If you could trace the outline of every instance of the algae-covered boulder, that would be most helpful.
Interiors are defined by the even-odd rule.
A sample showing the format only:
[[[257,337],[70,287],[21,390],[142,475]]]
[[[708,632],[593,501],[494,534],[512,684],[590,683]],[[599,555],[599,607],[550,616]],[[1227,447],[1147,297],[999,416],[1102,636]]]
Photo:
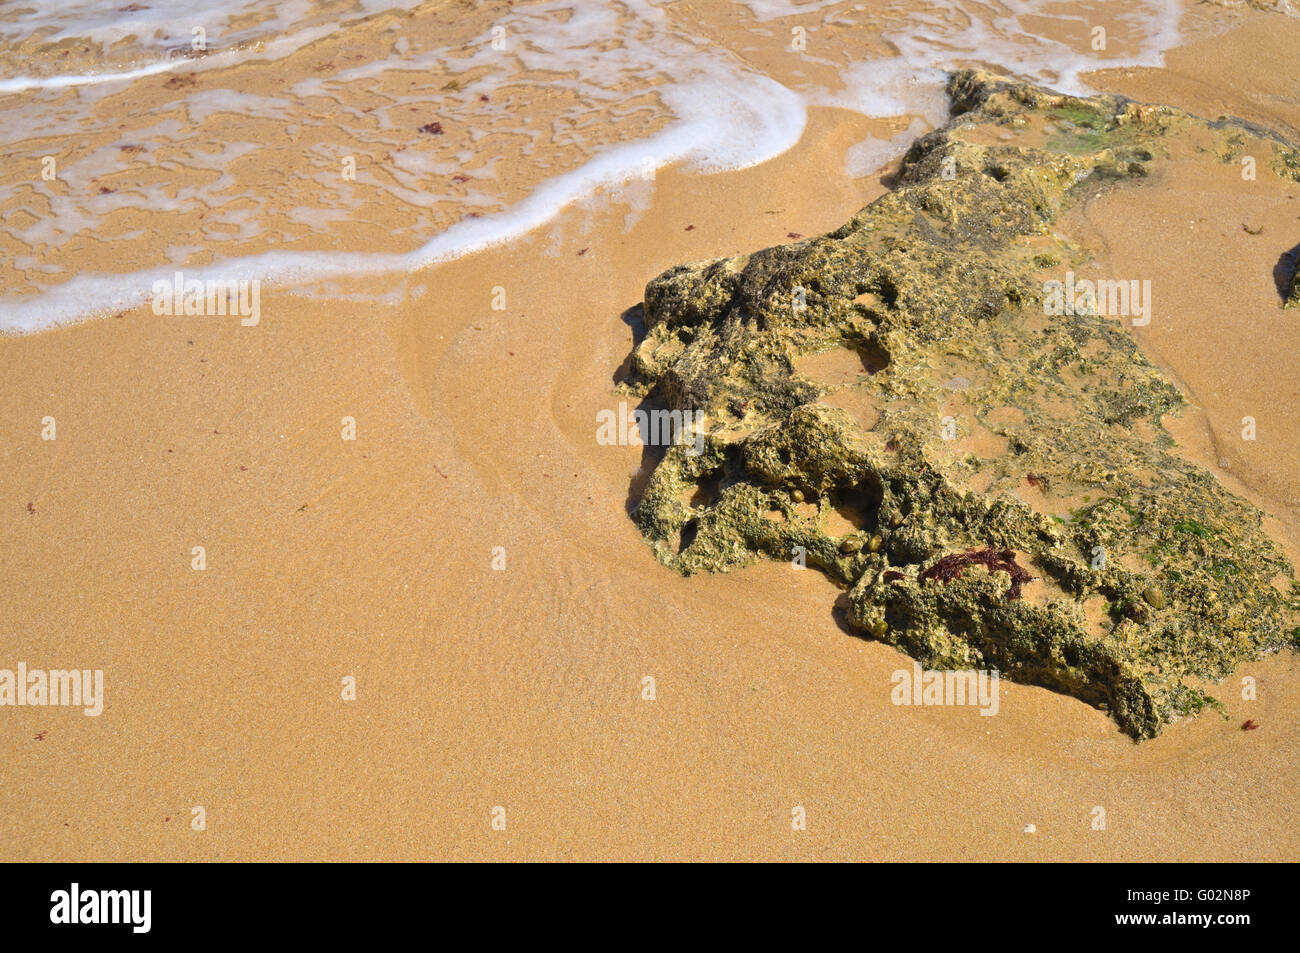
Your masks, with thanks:
[[[833,233],[735,258],[679,265],[650,282],[645,293],[645,335],[632,354],[632,392],[705,417],[703,449],[670,446],[651,475],[634,517],[662,563],[686,573],[728,570],[763,556],[816,566],[847,590],[848,620],[863,633],[896,645],[930,668],[995,668],[1005,677],[1052,688],[1108,710],[1133,737],[1154,737],[1171,718],[1200,710],[1209,699],[1197,685],[1224,678],[1240,663],[1294,640],[1298,606],[1291,567],[1262,529],[1262,513],[1178,453],[1161,420],[1184,404],[1178,390],[1138,350],[1122,323],[1150,319],[1150,291],[1138,275],[1089,275],[1087,255],[1052,228],[1064,209],[1100,188],[1144,188],[1150,170],[1166,159],[1202,155],[1214,162],[1236,147],[1248,128],[1110,97],[1076,98],[968,70],[950,80],[953,119],[913,145],[891,190]],[[1293,148],[1272,142],[1281,168],[1298,162]]]

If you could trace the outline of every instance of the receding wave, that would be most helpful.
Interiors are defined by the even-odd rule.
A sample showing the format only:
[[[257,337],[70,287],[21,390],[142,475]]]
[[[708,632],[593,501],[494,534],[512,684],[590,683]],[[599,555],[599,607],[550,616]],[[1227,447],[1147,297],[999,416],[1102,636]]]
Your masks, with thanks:
[[[37,36],[46,52],[83,44],[78,55],[39,59],[35,73],[0,77],[0,118],[17,161],[0,170],[2,330],[28,332],[139,305],[152,285],[183,266],[187,275],[293,283],[379,271],[416,269],[526,234],[575,202],[628,182],[645,181],[672,162],[705,174],[764,162],[798,142],[810,106],[834,106],[897,121],[896,134],[858,143],[844,159],[853,175],[871,173],[943,118],[942,78],[951,67],[983,64],[1072,91],[1084,91],[1083,73],[1102,66],[1154,65],[1178,37],[1177,0],[1126,0],[1104,3],[850,3],[749,0],[748,44],[724,46],[704,14],[648,2],[576,4],[545,0],[473,18],[444,4],[251,2],[204,9],[169,0],[112,19],[77,1],[0,17],[0,68]],[[99,103],[132,96],[131,120],[113,125],[97,117]],[[862,43],[817,45],[819,34],[858,30]],[[204,19],[210,51],[197,57],[186,45]],[[112,244],[118,274],[103,274],[104,243]],[[78,64],[78,72],[56,72],[58,58]]]

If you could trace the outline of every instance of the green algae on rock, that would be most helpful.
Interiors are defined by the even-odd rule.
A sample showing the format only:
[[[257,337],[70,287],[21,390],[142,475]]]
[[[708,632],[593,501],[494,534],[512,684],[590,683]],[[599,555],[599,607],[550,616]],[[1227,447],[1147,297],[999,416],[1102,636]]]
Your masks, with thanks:
[[[806,560],[848,590],[848,619],[859,631],[903,649],[931,669],[995,668],[1008,678],[1055,689],[1107,710],[1132,737],[1153,737],[1170,719],[1199,712],[1208,702],[1196,683],[1226,677],[1239,662],[1293,643],[1298,606],[1291,567],[1262,529],[1262,513],[1180,455],[1160,419],[1184,405],[1180,393],[1139,351],[1113,315],[1142,290],[1137,282],[1093,283],[1092,307],[1050,307],[1047,281],[1072,289],[1088,263],[1084,252],[1052,231],[1061,211],[1101,187],[1137,187],[1164,158],[1230,153],[1252,128],[1107,96],[1077,98],[967,70],[949,81],[953,120],[917,141],[905,157],[892,189],[835,232],[735,258],[679,265],[650,282],[644,295],[645,335],[633,352],[631,392],[705,415],[704,453],[669,446],[651,476],[633,515],[661,562],[684,573],[729,570],[762,557]]]

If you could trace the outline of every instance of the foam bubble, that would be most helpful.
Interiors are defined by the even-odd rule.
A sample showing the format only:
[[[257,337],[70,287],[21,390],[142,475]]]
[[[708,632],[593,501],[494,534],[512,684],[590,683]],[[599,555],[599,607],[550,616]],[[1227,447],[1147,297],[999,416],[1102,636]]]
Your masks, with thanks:
[[[184,274],[200,280],[265,280],[284,287],[383,272],[409,272],[519,237],[544,225],[571,204],[631,181],[651,181],[656,170],[674,162],[705,173],[742,168],[768,160],[795,145],[804,131],[808,106],[838,106],[876,118],[909,119],[905,131],[889,139],[869,139],[852,146],[845,160],[852,175],[867,175],[904,151],[915,138],[943,121],[948,107],[941,90],[948,68],[980,62],[1073,92],[1085,92],[1081,74],[1104,65],[1155,65],[1178,37],[1179,0],[1123,0],[1120,19],[1136,39],[1133,53],[1108,59],[1077,50],[1030,28],[1044,17],[1055,34],[1079,15],[1027,0],[1002,0],[997,6],[965,0],[939,8],[894,1],[881,5],[880,25],[894,52],[847,64],[835,89],[765,75],[708,37],[689,34],[665,7],[643,0],[609,3],[552,0],[516,7],[497,21],[511,39],[505,50],[494,47],[492,30],[459,47],[420,47],[399,36],[382,58],[321,78],[302,79],[283,98],[251,97],[239,91],[198,91],[183,98],[191,123],[198,124],[215,112],[249,110],[290,124],[306,120],[304,100],[325,97],[341,102],[340,91],[352,83],[361,88],[397,69],[414,76],[450,70],[464,81],[443,100],[470,105],[495,90],[527,82],[571,95],[578,109],[617,119],[625,102],[656,119],[639,138],[600,148],[573,168],[540,178],[525,197],[504,208],[494,196],[475,188],[438,196],[427,184],[469,160],[480,161],[487,178],[499,158],[393,149],[387,184],[364,182],[365,188],[383,188],[413,208],[453,199],[464,209],[498,209],[453,223],[405,253],[299,251],[236,256]],[[0,331],[32,331],[145,304],[155,280],[171,281],[175,264],[124,275],[78,275],[34,294],[2,301]],[[200,196],[240,241],[256,234],[262,225],[223,166],[250,146],[232,143],[205,156],[191,144],[190,165],[223,172]],[[118,194],[80,203],[53,203],[54,214],[22,239],[55,247],[63,236],[85,229],[129,199]],[[747,4],[762,22],[792,16],[841,24],[878,14],[844,2],[752,0]],[[309,0],[297,0],[276,14],[286,48],[316,31]],[[347,205],[293,206],[284,218],[312,233],[342,220]],[[179,211],[196,196],[154,187],[132,190],[133,200]],[[108,148],[83,159],[85,169],[67,174],[75,184],[102,175],[114,152]],[[417,86],[409,96],[392,96],[392,109],[428,103],[430,91]],[[110,24],[89,20],[64,28],[106,39]],[[396,133],[389,111],[379,110],[367,118],[384,134]],[[190,0],[168,0],[156,14],[171,17]],[[323,146],[307,152],[324,166],[338,159]],[[361,116],[339,106],[333,122],[361,122]],[[184,130],[158,127],[154,131],[177,145]],[[333,181],[334,202],[346,202],[353,192]],[[221,65],[214,55],[190,62],[204,69]],[[231,10],[263,9],[265,0],[248,0]],[[49,273],[46,262],[35,260],[25,266],[29,272]],[[362,12],[400,4],[366,0]],[[526,126],[506,127],[512,135],[535,136]],[[174,68],[171,61],[137,68]],[[326,186],[321,171],[306,176]],[[571,141],[582,146],[582,132],[572,132]],[[15,116],[32,114],[28,102]],[[57,87],[58,76],[40,80]],[[222,195],[231,207],[218,209]],[[520,161],[533,159],[526,147]]]
[[[70,42],[67,52],[81,52],[83,69],[73,72],[0,77],[0,94],[126,82],[183,68],[209,69],[226,67],[250,57],[269,60],[285,56],[346,26],[349,21],[365,18],[381,10],[414,8],[421,0],[358,0],[355,15],[342,19],[324,3],[307,0],[155,0],[120,7],[97,0],[42,0],[40,4],[20,5],[0,13],[0,49],[19,44],[35,34],[41,34],[44,46]],[[195,31],[201,31],[203,48],[212,53],[194,56]]]
[[[879,170],[891,161],[906,152],[913,142],[933,127],[918,119],[914,119],[904,131],[888,139],[870,137],[850,147],[846,156],[846,170],[851,177],[863,177]]]

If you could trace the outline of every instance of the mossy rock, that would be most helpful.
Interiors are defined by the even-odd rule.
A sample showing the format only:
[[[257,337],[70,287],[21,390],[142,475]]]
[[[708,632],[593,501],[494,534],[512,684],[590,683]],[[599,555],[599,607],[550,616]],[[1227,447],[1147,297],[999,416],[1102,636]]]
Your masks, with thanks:
[[[951,78],[952,120],[915,143],[903,160],[893,188],[833,233],[739,257],[679,265],[648,283],[644,301],[646,333],[633,352],[631,392],[705,415],[704,453],[671,446],[653,472],[633,517],[663,563],[684,573],[730,570],[762,557],[805,560],[847,589],[850,623],[934,668],[995,668],[1008,678],[1051,688],[1105,709],[1134,738],[1152,737],[1174,717],[1194,714],[1206,704],[1194,681],[1224,679],[1240,662],[1294,643],[1299,607],[1291,567],[1262,529],[1262,513],[1178,454],[1160,419],[1184,406],[1180,392],[1139,351],[1118,320],[1089,311],[1047,313],[1044,281],[1087,264],[1083,253],[1052,230],[1063,210],[1099,189],[1148,187],[1147,169],[1165,158],[1231,153],[1248,127],[1112,97],[1075,98],[972,70]],[[832,381],[817,375],[821,359],[841,369]]]

